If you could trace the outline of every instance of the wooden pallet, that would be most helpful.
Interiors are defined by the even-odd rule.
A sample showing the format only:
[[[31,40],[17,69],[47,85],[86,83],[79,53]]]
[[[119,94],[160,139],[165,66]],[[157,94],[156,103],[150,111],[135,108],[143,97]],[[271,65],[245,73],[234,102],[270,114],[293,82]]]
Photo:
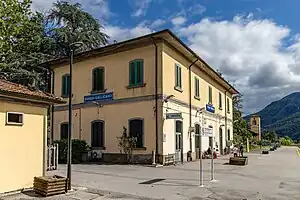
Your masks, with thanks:
[[[67,178],[66,178],[59,176],[55,176],[57,175],[53,176],[35,177],[34,178],[34,183],[33,188],[36,193],[41,195],[45,197],[54,195],[63,194],[67,192]]]
[[[247,165],[248,163],[248,158],[246,157],[230,157],[229,164],[232,165]]]

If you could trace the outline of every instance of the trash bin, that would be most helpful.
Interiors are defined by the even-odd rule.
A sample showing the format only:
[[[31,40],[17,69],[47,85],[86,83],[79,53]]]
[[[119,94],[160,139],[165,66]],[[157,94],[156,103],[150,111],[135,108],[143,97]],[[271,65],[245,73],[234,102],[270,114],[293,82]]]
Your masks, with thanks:
[[[189,151],[187,153],[187,159],[188,163],[190,161],[192,161],[192,153],[193,152]]]

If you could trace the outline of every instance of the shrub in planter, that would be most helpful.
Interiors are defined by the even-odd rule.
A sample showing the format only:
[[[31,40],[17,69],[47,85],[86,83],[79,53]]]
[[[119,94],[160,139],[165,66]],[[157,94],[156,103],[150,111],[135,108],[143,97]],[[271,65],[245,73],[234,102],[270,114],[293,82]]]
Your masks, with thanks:
[[[79,163],[83,162],[83,154],[85,154],[89,149],[89,147],[86,141],[85,140],[73,139],[72,142],[72,163]],[[68,143],[69,142],[65,139],[57,141],[53,142],[56,143],[57,143],[59,147],[59,163],[66,163],[67,161]]]

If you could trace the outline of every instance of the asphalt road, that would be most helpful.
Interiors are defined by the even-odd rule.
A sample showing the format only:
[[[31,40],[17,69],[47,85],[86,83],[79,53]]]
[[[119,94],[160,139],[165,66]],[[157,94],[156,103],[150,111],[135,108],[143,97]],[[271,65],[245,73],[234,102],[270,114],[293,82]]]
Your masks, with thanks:
[[[199,187],[199,162],[192,162],[182,165],[157,168],[141,166],[125,165],[74,165],[72,169],[72,184],[79,186],[84,186],[94,193],[102,193],[105,191],[110,191],[128,195],[115,196],[118,199],[158,199],[183,200],[187,199],[192,200],[227,200],[276,200],[300,200],[300,158],[297,153],[296,148],[290,147],[284,147],[267,155],[262,155],[258,153],[251,153],[247,154],[250,163],[246,166],[237,166],[223,165],[228,161],[228,157],[222,157],[215,160],[215,177],[216,181],[210,182],[210,160],[204,160],[204,187]],[[66,175],[66,170],[63,164],[59,169],[48,174],[55,174]],[[93,198],[88,198],[89,194],[83,192],[81,196],[71,199],[95,199]],[[115,199],[113,194],[110,198],[100,197],[98,199]]]

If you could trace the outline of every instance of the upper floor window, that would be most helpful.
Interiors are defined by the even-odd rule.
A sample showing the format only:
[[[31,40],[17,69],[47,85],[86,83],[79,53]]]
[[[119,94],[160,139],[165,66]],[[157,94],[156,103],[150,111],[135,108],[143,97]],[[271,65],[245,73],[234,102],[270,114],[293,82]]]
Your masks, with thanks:
[[[135,60],[134,60],[129,63],[129,86],[140,86],[144,84],[144,72],[143,74],[144,68],[144,64],[143,60],[139,59]]]
[[[92,90],[95,91],[103,91],[104,89],[104,67],[101,67],[93,69],[92,76],[93,76],[92,81],[93,81]]]
[[[24,114],[22,113],[11,112],[7,112],[6,124],[11,125],[22,125],[23,123]]]
[[[91,124],[91,147],[104,147],[104,121],[93,121]]]
[[[227,135],[229,141],[230,139],[231,141],[230,133],[230,129],[228,129],[228,137]]]
[[[60,128],[60,138],[61,140],[66,139],[68,139],[68,134],[69,126],[67,122],[63,123],[61,123]]]
[[[253,119],[253,125],[257,125],[257,123],[255,119]]]
[[[143,143],[144,133],[144,120],[142,119],[130,119],[129,122],[129,132],[130,136],[131,136],[136,138],[136,146],[137,148],[141,148],[144,147],[144,141]]]
[[[63,94],[60,96],[64,97],[67,97],[69,95],[70,91],[70,75],[68,74],[66,74],[62,76],[62,90],[61,94]]]
[[[222,109],[222,95],[220,91],[219,94],[219,108]]]
[[[195,79],[195,97],[198,97],[199,99],[200,95],[199,81],[199,80],[196,76]]]
[[[230,102],[228,97],[227,99],[227,106],[228,104],[227,108],[227,112],[230,113]]]
[[[210,86],[208,86],[208,103],[211,104],[212,104],[212,87]]]
[[[175,88],[178,89],[182,89],[182,81],[181,70],[181,66],[177,64],[175,66]]]

